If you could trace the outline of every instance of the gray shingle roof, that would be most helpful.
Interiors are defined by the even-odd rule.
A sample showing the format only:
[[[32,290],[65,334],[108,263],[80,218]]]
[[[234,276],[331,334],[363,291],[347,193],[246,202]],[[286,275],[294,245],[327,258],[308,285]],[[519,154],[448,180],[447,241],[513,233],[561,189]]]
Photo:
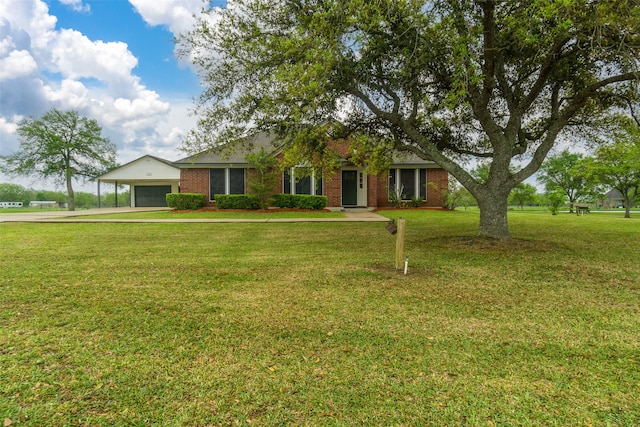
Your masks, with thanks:
[[[248,166],[248,162],[244,159],[246,155],[257,151],[263,148],[268,152],[276,153],[280,151],[280,147],[275,144],[275,139],[271,134],[262,132],[246,138],[245,143],[239,144],[232,149],[225,150],[223,147],[215,151],[199,153],[173,162],[173,165],[181,168],[198,167],[229,167]],[[393,156],[392,167],[418,167],[435,166],[434,162],[422,159],[411,153],[398,153]]]
[[[199,153],[173,162],[174,165],[180,167],[189,167],[228,166],[243,166],[248,165],[245,159],[245,155],[258,151],[263,148],[268,152],[276,152],[278,147],[274,146],[274,139],[270,134],[264,133],[259,133],[246,138],[245,142],[231,149],[226,149],[223,147],[214,151]]]

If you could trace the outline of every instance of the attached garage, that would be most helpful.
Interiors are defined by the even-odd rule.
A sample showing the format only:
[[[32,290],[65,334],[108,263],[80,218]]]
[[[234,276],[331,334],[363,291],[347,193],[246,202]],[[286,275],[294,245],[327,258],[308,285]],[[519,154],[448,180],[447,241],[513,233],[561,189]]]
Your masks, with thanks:
[[[130,207],[166,207],[166,193],[179,193],[180,170],[169,161],[151,155],[146,155],[109,172],[97,178],[98,186],[98,196],[100,192],[100,183],[113,183],[116,187],[120,185],[129,185],[131,198]]]
[[[134,196],[132,196],[135,200],[135,207],[166,207],[166,194],[170,194],[172,191],[171,185],[136,185],[133,190]]]

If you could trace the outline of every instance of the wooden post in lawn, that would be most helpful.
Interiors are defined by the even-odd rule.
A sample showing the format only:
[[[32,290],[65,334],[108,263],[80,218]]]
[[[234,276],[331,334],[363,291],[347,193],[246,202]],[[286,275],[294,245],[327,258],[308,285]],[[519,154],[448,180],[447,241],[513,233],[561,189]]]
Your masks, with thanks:
[[[405,228],[405,219],[399,217],[398,221],[396,239],[396,251],[395,266],[396,270],[403,268],[404,262],[404,250]]]

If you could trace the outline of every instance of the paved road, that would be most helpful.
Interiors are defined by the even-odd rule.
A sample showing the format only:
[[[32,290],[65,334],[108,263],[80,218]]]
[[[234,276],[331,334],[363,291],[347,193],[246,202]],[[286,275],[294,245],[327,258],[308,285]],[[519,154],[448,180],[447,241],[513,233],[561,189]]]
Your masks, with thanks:
[[[172,222],[179,223],[183,222],[192,223],[220,223],[243,222],[263,223],[270,222],[388,222],[387,218],[365,209],[346,209],[344,218],[290,218],[224,219],[187,218],[165,219],[108,219],[92,218],[92,215],[138,212],[161,210],[167,210],[167,208],[100,208],[95,209],[72,211],[46,211],[40,212],[6,213],[0,214],[0,222],[25,222],[58,223],[78,222],[89,223],[107,222],[114,223],[157,223]]]

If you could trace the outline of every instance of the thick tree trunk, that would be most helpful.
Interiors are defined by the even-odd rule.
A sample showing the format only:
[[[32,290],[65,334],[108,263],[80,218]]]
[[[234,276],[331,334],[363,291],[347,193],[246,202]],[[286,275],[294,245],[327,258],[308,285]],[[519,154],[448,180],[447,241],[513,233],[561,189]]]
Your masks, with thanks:
[[[67,173],[66,178],[66,182],[68,197],[68,210],[71,211],[75,211],[75,197],[74,192],[72,186],[72,177],[70,173]]]
[[[631,218],[630,212],[631,204],[631,199],[627,197],[625,199],[625,218]]]
[[[490,194],[483,197],[479,197],[478,200],[480,211],[480,222],[478,235],[481,237],[493,238],[503,240],[508,240],[511,238],[508,226],[507,213],[507,202],[508,194],[503,196],[499,195]]]

